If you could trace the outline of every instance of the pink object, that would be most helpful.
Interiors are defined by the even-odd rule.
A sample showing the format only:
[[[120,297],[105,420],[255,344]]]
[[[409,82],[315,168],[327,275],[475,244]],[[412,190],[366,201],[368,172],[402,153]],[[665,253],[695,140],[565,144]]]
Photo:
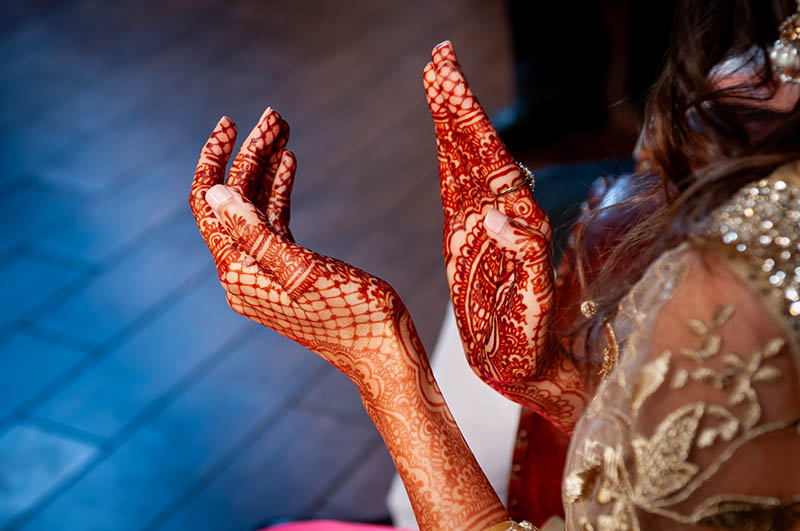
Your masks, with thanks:
[[[389,530],[408,531],[386,526],[371,525],[339,522],[330,520],[315,520],[317,521],[297,522],[276,525],[261,529],[260,531],[356,531],[385,531]]]

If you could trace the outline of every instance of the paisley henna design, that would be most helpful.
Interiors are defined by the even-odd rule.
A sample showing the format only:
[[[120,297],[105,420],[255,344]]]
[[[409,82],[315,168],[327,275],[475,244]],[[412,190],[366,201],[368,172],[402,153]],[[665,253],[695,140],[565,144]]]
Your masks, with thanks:
[[[295,244],[288,231],[289,199],[296,167],[295,157],[284,148],[288,128],[277,113],[268,109],[248,138],[235,161],[227,185],[223,185],[225,166],[235,134],[232,123],[224,118],[203,150],[189,200],[202,234],[214,256],[228,302],[235,311],[309,348],[348,376],[359,389],[366,408],[385,441],[409,493],[421,529],[483,529],[509,518],[461,435],[435,381],[423,347],[404,304],[390,284],[341,261],[312,252]]]
[[[552,340],[548,330],[555,298],[551,252],[551,227],[548,217],[535,201],[527,186],[498,198],[498,191],[519,183],[523,176],[463,77],[451,44],[446,41],[432,50],[432,61],[424,68],[423,81],[436,132],[442,202],[444,213],[444,254],[453,307],[469,364],[479,377],[502,394],[548,418],[566,432],[570,432],[586,404],[582,368]],[[496,209],[501,217],[511,217],[502,227],[507,239],[503,243],[483,225],[489,209]]]

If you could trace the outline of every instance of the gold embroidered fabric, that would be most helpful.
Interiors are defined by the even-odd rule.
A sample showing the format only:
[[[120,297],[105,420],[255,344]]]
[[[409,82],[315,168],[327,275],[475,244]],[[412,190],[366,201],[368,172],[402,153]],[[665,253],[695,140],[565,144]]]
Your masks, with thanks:
[[[800,160],[780,168],[769,177],[742,188],[734,197],[710,216],[708,227],[705,231],[706,241],[721,243],[728,249],[733,268],[759,291],[763,297],[770,299],[769,304],[784,318],[796,337],[800,330],[800,248]]]
[[[620,343],[619,364],[602,384],[573,434],[563,485],[567,530],[681,530],[686,529],[800,530],[800,361],[795,292],[800,275],[800,214],[794,219],[793,209],[800,211],[799,165],[791,165],[744,189],[710,217],[704,233],[659,258],[621,304],[613,326]]]

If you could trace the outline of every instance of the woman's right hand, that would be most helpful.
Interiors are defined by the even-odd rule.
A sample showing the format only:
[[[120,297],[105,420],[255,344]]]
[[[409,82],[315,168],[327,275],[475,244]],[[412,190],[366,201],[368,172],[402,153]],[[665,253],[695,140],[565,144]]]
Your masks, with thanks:
[[[202,234],[214,258],[229,305],[237,312],[284,335],[318,354],[355,382],[366,399],[378,399],[382,389],[409,374],[408,361],[399,355],[401,330],[413,341],[418,341],[405,307],[396,292],[386,282],[344,262],[313,252],[296,244],[288,228],[290,195],[295,172],[295,156],[285,148],[290,128],[277,113],[268,108],[243,144],[233,164],[225,186],[225,170],[236,136],[236,127],[226,116],[221,119],[201,153],[190,195],[190,205]]]
[[[423,347],[408,313],[396,292],[385,282],[349,264],[313,252],[296,244],[288,230],[290,192],[296,164],[292,153],[284,149],[289,128],[276,112],[267,109],[239,152],[225,183],[225,168],[235,140],[235,125],[223,117],[202,151],[189,200],[201,232],[214,257],[229,304],[237,312],[305,346],[347,375],[358,387],[367,411],[381,434],[405,484],[421,529],[485,529],[509,517],[465,442],[437,386]]]
[[[523,176],[466,82],[450,43],[445,41],[433,49],[432,60],[424,69],[423,80],[436,131],[442,201],[445,221],[444,248],[447,275],[456,319],[469,364],[479,377],[502,394],[538,412],[569,432],[580,415],[586,401],[581,374],[573,360],[554,343],[548,329],[555,300],[551,244],[552,231],[548,217],[535,201],[529,186],[522,186],[510,193],[500,193],[523,181]]]

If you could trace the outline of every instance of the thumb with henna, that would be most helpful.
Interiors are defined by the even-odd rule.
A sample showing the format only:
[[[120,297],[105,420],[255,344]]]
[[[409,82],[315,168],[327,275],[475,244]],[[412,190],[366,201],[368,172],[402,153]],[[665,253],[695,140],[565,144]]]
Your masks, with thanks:
[[[511,218],[496,209],[490,208],[484,219],[484,225],[488,237],[510,258],[516,262],[540,261],[549,251],[549,239],[543,233],[528,225],[521,218]]]

